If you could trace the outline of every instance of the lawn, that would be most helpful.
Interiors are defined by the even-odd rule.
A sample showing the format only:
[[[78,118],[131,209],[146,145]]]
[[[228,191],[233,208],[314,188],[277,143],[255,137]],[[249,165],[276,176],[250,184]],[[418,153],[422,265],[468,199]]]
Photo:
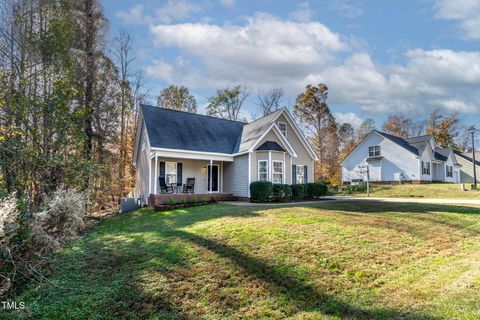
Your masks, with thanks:
[[[147,209],[118,215],[104,220],[80,239],[51,258],[52,268],[41,285],[32,285],[24,290],[16,300],[26,302],[27,311],[5,314],[2,318],[25,319],[316,319],[480,319],[480,207],[420,204],[360,202],[340,202],[278,207],[242,207],[217,204],[167,212],[157,212]]]
[[[474,191],[470,190],[466,191],[462,191],[460,184],[432,183],[434,184],[414,184],[392,185],[373,185],[371,191],[371,196],[376,197],[397,197],[395,198],[403,197],[407,198],[411,197],[422,198],[433,198],[456,199],[480,199],[480,191]],[[364,193],[353,194],[353,196],[366,196],[366,192]],[[464,185],[469,189],[470,189],[470,185]]]

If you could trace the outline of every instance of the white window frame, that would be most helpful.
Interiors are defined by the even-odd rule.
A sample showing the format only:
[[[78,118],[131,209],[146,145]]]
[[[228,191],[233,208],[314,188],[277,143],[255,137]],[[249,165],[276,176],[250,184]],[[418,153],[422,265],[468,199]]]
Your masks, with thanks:
[[[451,178],[453,178],[453,166],[446,165],[446,177]]]
[[[276,184],[278,183],[283,184],[284,182],[284,170],[283,161],[277,160],[273,160],[272,163],[272,182]],[[275,164],[278,163],[280,164],[280,168],[281,172],[275,172]],[[275,182],[275,175],[281,175],[281,182]]]
[[[286,137],[287,137],[287,123],[283,122],[278,122],[278,127],[281,133]],[[280,126],[280,125],[284,125],[285,126],[285,130],[283,131]]]
[[[304,165],[296,165],[296,171],[295,184],[303,184],[305,181],[305,170],[304,170],[306,166]],[[297,170],[301,167],[302,169],[302,173],[303,174],[299,175],[299,170]],[[301,182],[297,182],[299,181],[299,177],[301,177]]]
[[[430,162],[426,161],[421,161],[422,169],[422,175],[430,175],[431,170],[431,166]],[[428,168],[424,165],[428,164]]]
[[[172,183],[177,184],[178,174],[178,166],[177,162],[165,162],[165,180],[167,184],[171,184]],[[173,174],[168,172],[167,168],[168,166],[168,164],[174,164],[175,170],[175,182],[170,182],[168,176]]]
[[[368,151],[369,153],[369,157],[373,157],[380,156],[381,154],[381,149],[379,145],[375,145],[377,146],[369,146]]]
[[[269,181],[269,171],[268,160],[258,160],[257,173],[257,180],[260,181]],[[260,163],[265,163],[266,172],[260,172],[260,167],[261,169]],[[261,179],[261,174],[266,174],[265,179]]]

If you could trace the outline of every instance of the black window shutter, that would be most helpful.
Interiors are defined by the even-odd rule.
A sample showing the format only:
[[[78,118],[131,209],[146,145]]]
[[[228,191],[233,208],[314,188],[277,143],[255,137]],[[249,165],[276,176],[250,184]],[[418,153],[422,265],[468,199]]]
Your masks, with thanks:
[[[183,179],[182,178],[182,163],[177,163],[177,186],[181,186],[182,184]]]
[[[296,165],[292,165],[292,179],[291,184],[296,184]]]
[[[160,173],[159,177],[161,178],[165,178],[165,162],[160,162]]]
[[[304,182],[305,184],[308,183],[308,172],[307,168],[308,168],[305,164],[304,169]]]

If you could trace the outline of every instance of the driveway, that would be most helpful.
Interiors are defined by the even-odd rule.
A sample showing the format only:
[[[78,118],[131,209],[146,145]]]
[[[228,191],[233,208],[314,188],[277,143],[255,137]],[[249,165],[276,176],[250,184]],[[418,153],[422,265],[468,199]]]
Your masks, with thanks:
[[[417,198],[390,198],[368,197],[361,197],[339,196],[332,196],[328,197],[336,200],[349,201],[367,201],[390,202],[415,203],[422,203],[445,204],[463,204],[476,205],[480,205],[480,199],[447,199]]]

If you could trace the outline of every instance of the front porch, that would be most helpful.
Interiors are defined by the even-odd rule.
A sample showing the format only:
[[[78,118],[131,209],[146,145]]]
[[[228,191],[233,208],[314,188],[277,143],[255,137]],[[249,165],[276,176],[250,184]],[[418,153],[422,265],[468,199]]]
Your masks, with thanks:
[[[223,194],[224,180],[223,167],[224,161],[218,159],[218,157],[213,156],[203,159],[196,159],[190,154],[186,154],[178,153],[175,157],[165,156],[164,152],[159,151],[155,151],[151,153],[150,178],[149,184],[150,188],[149,195],[164,195],[168,196],[177,195],[194,194],[198,196],[210,196],[214,194]],[[194,181],[193,188],[186,189],[187,180]]]

